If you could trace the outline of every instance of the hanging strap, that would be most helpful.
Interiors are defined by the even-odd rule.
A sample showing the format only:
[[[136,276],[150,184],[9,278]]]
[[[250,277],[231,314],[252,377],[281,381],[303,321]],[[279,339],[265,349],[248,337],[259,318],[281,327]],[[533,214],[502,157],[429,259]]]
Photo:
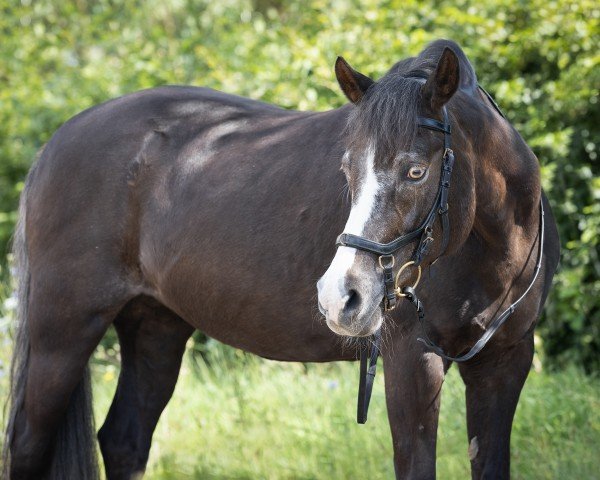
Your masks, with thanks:
[[[360,373],[358,397],[357,412],[357,423],[362,424],[366,424],[369,405],[371,398],[379,353],[381,337],[381,331],[379,330],[372,336],[371,349],[367,344],[362,347],[360,353]]]

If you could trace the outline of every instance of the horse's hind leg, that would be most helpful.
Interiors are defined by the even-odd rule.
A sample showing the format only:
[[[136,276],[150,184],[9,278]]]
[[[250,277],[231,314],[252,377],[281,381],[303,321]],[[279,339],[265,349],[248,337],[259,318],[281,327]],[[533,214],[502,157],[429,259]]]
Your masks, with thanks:
[[[116,393],[105,422],[98,435],[106,469],[106,475],[109,480],[138,478],[143,474],[147,462],[153,432],[160,415],[172,395],[177,379],[186,342],[194,329],[169,310],[148,297],[141,297],[133,300],[124,310],[115,322],[121,347],[122,366]]]
[[[472,479],[510,479],[510,437],[513,419],[520,393],[530,369],[533,356],[533,335],[529,334],[509,350],[498,351],[490,348],[481,352],[481,358],[477,357],[472,361],[459,366],[461,374],[466,386],[467,406],[467,424],[469,440],[469,456],[471,460]]]
[[[87,443],[87,457],[83,451],[85,441],[89,441],[89,427],[91,420],[87,396],[80,394],[82,379],[90,356],[119,310],[125,302],[123,291],[93,288],[93,296],[86,289],[87,282],[68,281],[64,278],[54,282],[38,276],[36,280],[32,280],[27,315],[21,328],[25,328],[27,341],[18,348],[26,352],[21,359],[23,367],[13,387],[10,440],[10,480],[52,478],[66,478],[70,475],[77,475],[82,479],[95,478],[95,460],[93,443]],[[71,442],[78,442],[79,450]]]

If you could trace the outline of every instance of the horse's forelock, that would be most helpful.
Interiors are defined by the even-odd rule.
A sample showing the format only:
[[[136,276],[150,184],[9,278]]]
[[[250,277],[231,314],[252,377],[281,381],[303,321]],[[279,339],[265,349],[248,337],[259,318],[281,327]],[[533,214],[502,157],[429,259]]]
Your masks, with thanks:
[[[438,40],[428,45],[418,56],[405,59],[398,62],[379,80],[368,90],[349,118],[346,132],[352,146],[364,150],[369,143],[375,146],[377,158],[390,160],[398,151],[410,151],[418,130],[417,123],[421,100],[421,87],[424,81],[434,71],[444,48],[449,47],[458,55],[461,65],[461,86],[474,90],[477,86],[477,79],[472,66],[462,50],[455,42],[448,40]]]
[[[377,157],[382,159],[393,158],[397,152],[410,150],[417,132],[417,119],[419,115],[421,82],[419,79],[406,77],[390,72],[369,89],[348,120],[347,134],[352,145],[361,148],[368,144],[374,145]]]

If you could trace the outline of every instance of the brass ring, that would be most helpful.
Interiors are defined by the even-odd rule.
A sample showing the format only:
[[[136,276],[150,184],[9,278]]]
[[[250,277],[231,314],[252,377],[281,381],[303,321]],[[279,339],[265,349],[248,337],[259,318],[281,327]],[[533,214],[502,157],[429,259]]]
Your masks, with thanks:
[[[395,292],[397,296],[401,297],[405,297],[406,295],[402,293],[400,288],[398,285],[398,281],[401,274],[408,266],[416,264],[414,261],[409,261],[402,266],[398,271],[395,278]],[[420,282],[422,270],[420,265],[417,265],[417,278],[412,287],[414,290]]]

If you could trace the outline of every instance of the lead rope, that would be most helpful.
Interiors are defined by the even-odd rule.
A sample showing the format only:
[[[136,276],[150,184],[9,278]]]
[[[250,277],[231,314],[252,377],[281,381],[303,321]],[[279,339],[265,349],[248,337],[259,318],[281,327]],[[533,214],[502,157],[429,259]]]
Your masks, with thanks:
[[[517,306],[525,297],[530,291],[538,277],[541,267],[543,256],[544,235],[545,223],[543,204],[542,198],[540,198],[540,227],[538,251],[538,259],[535,268],[533,278],[523,294],[504,311],[490,324],[489,328],[471,348],[466,354],[457,357],[453,357],[448,355],[428,337],[424,323],[424,319],[425,315],[422,303],[418,298],[413,287],[404,287],[401,289],[403,294],[411,303],[415,307],[421,327],[423,333],[423,337],[418,337],[417,341],[423,343],[427,349],[447,360],[460,363],[468,361],[480,352],[485,346],[496,332],[504,323],[515,310]]]
[[[369,405],[371,398],[379,353],[381,337],[381,330],[377,330],[372,337],[372,343],[370,351],[367,344],[362,346],[360,352],[360,372],[357,411],[357,423],[362,424],[366,424]]]
[[[360,351],[360,363],[359,386],[357,412],[357,423],[362,424],[366,423],[368,410],[373,387],[374,380],[376,373],[376,366],[380,350],[381,334],[381,330],[377,330],[371,338],[371,349],[369,353],[368,345],[363,345]],[[394,257],[390,255],[391,261],[386,263],[384,257],[380,257],[380,265],[384,270],[384,276],[386,284],[386,296],[384,300],[384,306],[385,310],[393,309],[396,304],[396,298],[409,296],[404,290],[409,289],[412,293],[420,281],[421,275],[421,267],[417,266],[418,272],[418,276],[412,287],[406,287],[402,288],[398,286],[399,279],[403,271],[408,267],[415,264],[415,261],[410,261],[403,265],[398,271],[395,278],[393,274]],[[419,310],[423,312],[422,305]],[[420,301],[415,297],[420,306]]]

